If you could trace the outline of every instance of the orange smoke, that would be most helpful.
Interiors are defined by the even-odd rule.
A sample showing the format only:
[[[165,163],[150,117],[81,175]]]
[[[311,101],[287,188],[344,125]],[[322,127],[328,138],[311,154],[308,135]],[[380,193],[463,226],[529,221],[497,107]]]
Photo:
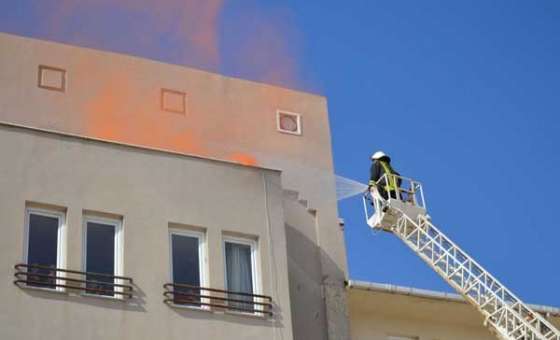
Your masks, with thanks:
[[[163,43],[172,44],[169,48],[169,54],[187,64],[197,64],[197,66],[215,70],[219,67],[218,38],[219,17],[223,6],[223,0],[62,0],[47,1],[49,8],[41,10],[42,14],[47,13],[48,17],[47,29],[50,35],[61,36],[73,43],[100,48],[116,49],[122,51],[156,50],[161,49]],[[76,28],[76,20],[82,20]]]
[[[92,87],[90,98],[87,99],[83,108],[84,114],[83,129],[86,135],[102,139],[155,148],[166,149],[172,151],[205,156],[207,151],[187,129],[184,125],[177,124],[177,120],[184,119],[173,114],[161,114],[158,99],[158,89],[139,90],[126,71],[114,71],[110,79],[105,80],[98,89]],[[95,68],[90,64],[83,64],[91,72],[95,72]]]
[[[213,71],[222,70],[225,64],[229,73],[263,82],[297,88],[302,86],[298,68],[300,37],[293,13],[286,6],[267,9],[262,6],[239,5],[231,1],[226,8],[224,0],[41,0],[40,11],[42,16],[46,14],[48,34],[79,45],[134,54],[142,53],[149,57],[167,60]],[[236,6],[243,6],[243,10],[236,12],[236,16],[228,21],[227,30],[221,30],[222,18],[225,11]],[[220,57],[220,45],[229,46],[227,58]]]
[[[251,8],[245,8],[244,12],[240,13],[237,18],[239,27],[232,27],[231,31],[237,31],[237,43],[234,51],[228,60],[235,73],[249,76],[257,81],[289,87],[298,87],[301,83],[298,70],[298,62],[299,38],[292,12],[286,8],[275,8],[270,10],[255,7]]]
[[[257,162],[256,158],[248,154],[240,153],[235,153],[230,156],[230,160],[245,166],[257,166]]]
[[[298,37],[291,12],[281,8],[264,11],[256,7],[244,7],[242,12],[236,14],[234,27],[228,26],[228,30],[219,30],[224,9],[224,0],[45,0],[41,13],[48,15],[50,35],[68,37],[69,42],[84,46],[135,53],[137,51],[166,51],[173,60],[182,59],[186,64],[217,71],[227,59],[229,72],[259,81],[295,87],[300,84],[297,59]],[[97,73],[107,75],[107,68],[112,68],[110,79],[99,79],[86,85],[91,87],[80,113],[84,115],[82,130],[86,135],[103,139],[234,161],[247,166],[257,166],[255,155],[263,145],[285,152],[283,144],[274,145],[260,136],[245,136],[226,122],[211,127],[210,136],[202,129],[192,129],[193,120],[162,112],[159,106],[159,88],[142,88],[142,75],[132,68],[115,69],[110,65],[102,65],[92,60],[86,60],[73,71],[88,75],[84,80]],[[243,112],[243,118],[251,122],[249,115],[270,114],[274,123],[273,111],[277,109],[299,111],[288,103],[294,103],[291,91],[266,86],[254,100],[271,110],[257,110],[253,112]],[[220,58],[220,40],[232,36],[236,43],[233,51],[228,51],[228,58]],[[193,112],[197,119],[221,114],[219,104],[215,112]],[[237,5],[233,1],[229,6]]]

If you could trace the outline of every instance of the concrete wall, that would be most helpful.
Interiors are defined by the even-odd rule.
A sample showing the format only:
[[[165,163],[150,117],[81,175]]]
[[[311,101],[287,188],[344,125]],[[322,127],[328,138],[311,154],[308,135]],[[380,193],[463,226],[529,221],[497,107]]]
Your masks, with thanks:
[[[295,91],[148,60],[4,34],[0,34],[0,121],[49,129],[109,140],[254,165],[282,170],[283,187],[297,191],[316,212],[315,217],[316,228],[311,234],[304,224],[293,223],[294,233],[306,238],[299,243],[312,242],[317,248],[322,296],[321,305],[307,305],[294,301],[292,307],[300,315],[307,315],[315,310],[324,309],[325,313],[320,329],[325,329],[329,339],[348,339],[346,299],[343,283],[347,275],[346,257],[343,234],[339,227],[326,99],[320,96]],[[66,92],[48,90],[37,86],[39,65],[54,66],[66,70]],[[278,109],[302,114],[302,136],[296,136],[278,132],[276,128],[276,113]],[[162,88],[183,91],[187,97],[187,109],[184,115],[161,110],[160,97]],[[293,331],[303,337],[307,332],[303,319]],[[306,276],[297,272],[290,272],[290,278],[301,282],[307,280]]]
[[[299,331],[294,335],[295,340],[325,339],[327,335],[327,329],[323,327],[326,319],[326,311],[323,304],[324,294],[322,287],[322,282],[320,258],[320,250],[316,242],[316,233],[317,221],[316,216],[297,200],[285,199],[284,204],[287,245],[288,263],[290,283],[290,296],[293,306],[308,306],[304,308],[292,308],[294,328]]]
[[[196,339],[293,339],[281,184],[279,172],[169,154],[0,125],[0,189],[0,339]],[[134,278],[138,296],[128,303],[109,299],[19,288],[12,284],[15,264],[22,261],[24,238],[24,213],[27,202],[55,205],[67,210],[67,248],[66,257],[68,268],[80,270],[82,261],[82,215],[84,210],[121,215],[124,220],[124,275]],[[208,244],[207,265],[209,269],[209,287],[224,289],[223,233],[232,233],[258,239],[258,254],[262,293],[272,296],[275,306],[275,315],[271,320],[250,316],[172,308],[163,303],[162,286],[170,277],[168,228],[170,223],[201,228],[205,231]]]
[[[494,340],[498,339],[483,325],[483,319],[474,307],[464,302],[442,300],[444,299],[425,298],[379,291],[371,291],[353,288],[348,290],[351,330],[352,340],[386,340],[391,336],[402,336],[417,340]],[[554,317],[550,320],[557,325],[560,321],[560,317]]]

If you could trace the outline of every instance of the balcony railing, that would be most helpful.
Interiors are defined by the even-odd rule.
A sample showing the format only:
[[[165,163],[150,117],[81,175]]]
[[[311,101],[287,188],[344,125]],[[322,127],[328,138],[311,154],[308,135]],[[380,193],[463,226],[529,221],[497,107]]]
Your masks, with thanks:
[[[86,272],[64,269],[41,265],[18,264],[14,266],[15,271],[14,278],[15,276],[14,284],[23,288],[30,287],[63,290],[71,290],[80,291],[86,294],[113,297],[119,297],[125,299],[129,299],[133,297],[133,278],[100,273]]]
[[[264,316],[272,316],[272,298],[268,296],[262,295],[208,288],[183,284],[166,283],[163,287],[164,289],[164,303],[168,304],[207,308],[214,310],[220,310],[231,311],[254,314]]]

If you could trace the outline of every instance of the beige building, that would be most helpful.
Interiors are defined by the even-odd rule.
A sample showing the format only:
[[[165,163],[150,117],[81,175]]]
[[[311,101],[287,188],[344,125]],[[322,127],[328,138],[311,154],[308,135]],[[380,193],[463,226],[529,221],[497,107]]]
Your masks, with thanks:
[[[326,101],[323,97],[143,59],[10,35],[0,33],[0,149],[8,161],[0,163],[1,268],[5,268],[1,285],[0,339],[156,339],[211,338],[260,339],[341,339],[349,337],[345,290],[346,262],[343,235],[338,219]]]
[[[0,33],[0,151],[4,156],[0,166],[0,266],[3,270],[0,285],[0,339],[350,339],[491,339],[474,310],[455,298],[408,293],[378,285],[348,281],[344,237],[338,218],[327,106],[325,97],[143,59]],[[449,311],[444,318],[434,316],[437,310]],[[557,309],[539,309],[556,317]]]
[[[459,295],[421,289],[384,284],[356,281],[349,281],[348,300],[350,315],[352,340],[494,340],[498,339],[483,324],[484,320],[477,310],[470,305]],[[560,309],[544,306],[530,305],[534,310],[544,315],[556,326],[560,326]]]

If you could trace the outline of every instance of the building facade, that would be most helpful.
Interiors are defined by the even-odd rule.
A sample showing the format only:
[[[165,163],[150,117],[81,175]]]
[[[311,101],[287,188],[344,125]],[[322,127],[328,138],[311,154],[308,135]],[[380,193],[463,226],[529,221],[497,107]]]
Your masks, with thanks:
[[[348,300],[350,315],[352,340],[494,340],[499,339],[485,327],[483,317],[459,295],[427,290],[384,284],[356,281],[349,281]],[[560,309],[551,307],[533,305],[532,308],[543,315],[555,325],[560,327]]]
[[[292,338],[285,231],[283,227],[282,196],[279,172],[112,145],[39,131],[2,126],[0,130],[1,150],[12,161],[1,163],[3,237],[1,260],[6,276],[0,290],[3,300],[0,339],[115,339],[196,338],[202,334],[209,338],[225,338],[232,334],[241,334],[247,339]],[[271,299],[204,290],[198,287],[267,296]],[[17,267],[15,280],[10,280],[10,270],[17,264],[29,265]],[[215,308],[222,303],[227,308]]]
[[[1,266],[5,269],[1,287],[0,339],[74,339],[78,337],[90,339],[216,338],[261,339],[343,339],[349,336],[344,283],[347,271],[343,236],[338,220],[326,101],[323,97],[143,59],[10,35],[0,33],[0,123],[1,149],[7,160],[0,165]]]

